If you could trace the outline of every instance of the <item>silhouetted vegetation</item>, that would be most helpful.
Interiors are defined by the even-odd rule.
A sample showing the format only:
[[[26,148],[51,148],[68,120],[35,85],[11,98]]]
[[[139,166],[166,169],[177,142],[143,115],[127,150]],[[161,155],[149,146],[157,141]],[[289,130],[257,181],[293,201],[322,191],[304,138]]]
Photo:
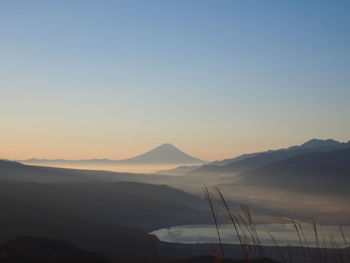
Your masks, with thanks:
[[[266,249],[262,244],[252,216],[248,206],[244,205],[240,205],[240,210],[238,211],[230,208],[221,191],[216,187],[214,193],[210,192],[208,188],[204,188],[204,194],[206,198],[217,230],[218,240],[221,250],[219,258],[219,262],[226,262],[223,246],[220,235],[220,227],[218,221],[219,214],[224,214],[230,221],[234,227],[235,234],[238,238],[241,248],[241,253],[242,257],[246,263],[257,262],[274,262],[268,260]],[[289,246],[280,246],[274,235],[269,234],[279,253],[279,261],[286,263],[300,262],[309,263],[323,262],[324,263],[343,263],[350,262],[349,250],[347,249],[348,243],[341,227],[339,227],[344,243],[341,245],[346,248],[341,250],[332,233],[328,240],[332,247],[331,249],[326,247],[326,239],[320,240],[316,222],[313,219],[313,224],[316,247],[311,247],[306,238],[302,225],[295,220],[291,219],[292,226],[293,225],[300,244],[296,250]]]

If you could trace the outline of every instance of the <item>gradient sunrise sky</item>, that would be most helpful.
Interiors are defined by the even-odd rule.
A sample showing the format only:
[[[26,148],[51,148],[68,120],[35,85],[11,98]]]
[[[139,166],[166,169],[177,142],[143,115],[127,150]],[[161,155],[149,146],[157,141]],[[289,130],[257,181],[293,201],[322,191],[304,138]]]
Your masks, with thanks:
[[[268,0],[246,1],[189,0],[159,1],[146,0],[132,1],[10,1],[0,2],[0,112],[1,116],[0,143],[0,158],[23,159],[32,157],[77,159],[92,158],[123,159],[145,151],[165,142],[170,143],[199,158],[210,160],[222,159],[249,152],[278,148],[301,143],[312,138],[332,138],[342,141],[350,140],[350,1],[272,1]]]

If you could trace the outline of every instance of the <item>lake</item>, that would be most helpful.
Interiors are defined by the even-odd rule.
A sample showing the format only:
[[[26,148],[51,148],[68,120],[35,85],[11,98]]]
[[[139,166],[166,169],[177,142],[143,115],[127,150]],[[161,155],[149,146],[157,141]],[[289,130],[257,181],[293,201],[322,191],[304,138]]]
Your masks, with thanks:
[[[184,243],[218,243],[217,233],[214,225],[186,225],[184,226],[175,226],[173,227],[160,229],[152,232],[154,234],[162,241]],[[258,224],[256,227],[261,242],[265,245],[275,245],[270,235],[271,234],[276,240],[279,245],[286,245],[299,246],[300,242],[296,231],[293,224]],[[350,226],[342,226],[341,228],[345,237],[345,241],[339,227],[340,226],[328,225],[318,225],[317,230],[319,239],[322,246],[332,247],[331,240],[334,239],[338,247],[350,246],[347,242],[350,238]],[[225,243],[240,244],[232,224],[220,225],[220,231],[222,242]],[[301,223],[301,224],[308,246],[316,246],[314,228],[312,224]]]

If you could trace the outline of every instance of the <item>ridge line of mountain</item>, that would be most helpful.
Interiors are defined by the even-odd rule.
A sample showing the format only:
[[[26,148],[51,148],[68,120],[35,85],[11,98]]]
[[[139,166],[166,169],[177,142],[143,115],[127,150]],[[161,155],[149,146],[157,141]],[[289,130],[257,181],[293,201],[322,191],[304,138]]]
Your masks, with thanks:
[[[58,159],[44,159],[34,158],[23,160],[19,160],[19,162],[28,163],[70,163],[93,164],[203,164],[208,162],[192,156],[182,151],[171,144],[165,143],[149,151],[139,155],[129,158],[119,160],[115,160],[106,158],[80,159],[81,160]]]
[[[237,157],[220,161],[212,162],[208,164],[201,165],[201,166],[190,171],[189,173],[233,172],[242,172],[246,170],[258,167],[272,162],[281,160],[301,154],[305,153],[321,151],[326,151],[342,149],[350,147],[350,142],[339,142],[332,139],[320,140],[322,139],[311,139],[303,144],[275,150],[270,150],[261,152],[246,154],[241,155]]]

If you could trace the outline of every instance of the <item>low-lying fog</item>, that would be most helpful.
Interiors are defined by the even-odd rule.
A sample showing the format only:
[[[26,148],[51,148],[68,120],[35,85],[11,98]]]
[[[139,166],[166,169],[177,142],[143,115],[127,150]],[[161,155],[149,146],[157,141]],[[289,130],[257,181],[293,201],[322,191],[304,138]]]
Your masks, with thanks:
[[[102,164],[89,164],[59,163],[60,162],[49,163],[21,162],[24,164],[31,165],[35,165],[51,167],[66,168],[78,169],[97,170],[101,170],[117,172],[130,173],[155,173],[161,170],[167,170],[172,169],[177,167],[182,164],[140,164],[136,165],[120,164],[114,164],[110,165]]]
[[[66,165],[55,164],[56,167],[73,168],[97,170],[105,170],[132,173],[145,173],[147,174],[134,176],[133,174],[123,177],[122,181],[135,181],[154,184],[165,184],[181,190],[201,196],[203,196],[203,187],[218,187],[223,193],[226,199],[233,203],[240,203],[249,205],[255,216],[255,220],[260,223],[279,223],[284,222],[283,218],[292,218],[310,222],[313,217],[320,224],[350,224],[350,195],[338,194],[334,190],[333,193],[315,192],[302,190],[296,191],[279,187],[274,187],[262,184],[258,185],[246,184],[240,183],[239,178],[236,174],[192,174],[176,175],[156,174],[157,171],[171,169],[179,166],[177,164],[157,165],[114,165],[110,166],[106,165]],[[46,165],[53,166],[51,163]]]

